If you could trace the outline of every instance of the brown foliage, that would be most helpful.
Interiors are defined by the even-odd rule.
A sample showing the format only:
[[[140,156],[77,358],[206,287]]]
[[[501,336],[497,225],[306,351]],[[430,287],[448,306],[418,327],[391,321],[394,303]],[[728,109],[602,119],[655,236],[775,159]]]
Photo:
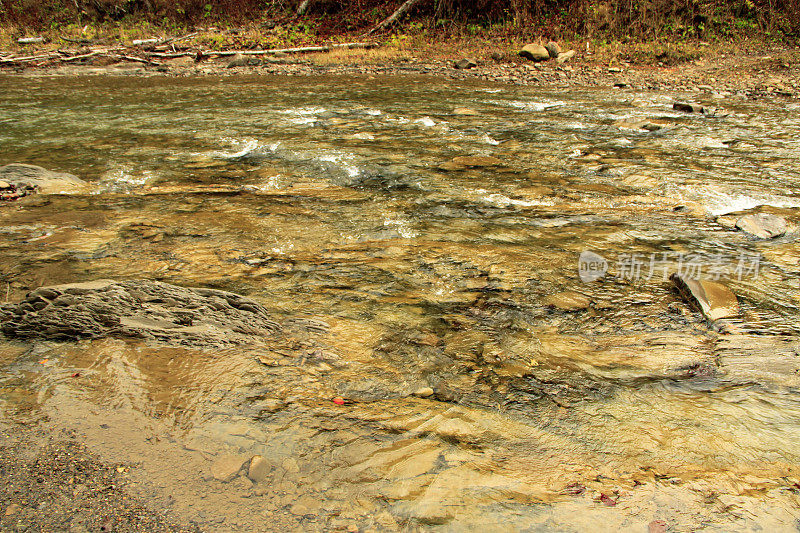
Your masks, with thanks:
[[[785,34],[800,35],[800,0],[423,0],[407,15],[432,29],[444,28],[443,24],[483,24],[509,21],[519,34],[535,33],[566,37],[571,35],[645,38],[650,39],[673,35],[702,38],[709,34],[727,36],[754,31],[773,32],[779,30]],[[189,25],[206,19],[239,22],[267,17],[285,20],[292,17],[302,0],[0,0],[0,20],[32,27],[45,27],[54,22],[74,22],[78,20],[104,20],[135,16],[158,20],[166,19]],[[325,19],[324,26],[347,31],[370,27],[393,12],[404,0],[312,0],[303,16],[312,19]]]

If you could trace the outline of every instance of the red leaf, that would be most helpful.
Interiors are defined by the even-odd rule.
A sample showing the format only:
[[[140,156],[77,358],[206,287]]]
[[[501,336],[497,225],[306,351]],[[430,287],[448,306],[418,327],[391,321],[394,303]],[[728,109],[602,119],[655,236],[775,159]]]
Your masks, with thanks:
[[[568,494],[575,496],[582,495],[585,491],[585,486],[579,483],[575,482],[565,487],[564,491]]]
[[[600,499],[601,502],[607,506],[614,506],[618,503],[614,499],[605,494],[601,494]]]

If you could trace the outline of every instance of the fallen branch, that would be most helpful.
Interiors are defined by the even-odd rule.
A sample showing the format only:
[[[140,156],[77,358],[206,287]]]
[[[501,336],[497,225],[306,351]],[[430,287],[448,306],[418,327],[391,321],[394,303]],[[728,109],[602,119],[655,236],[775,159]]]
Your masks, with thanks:
[[[370,30],[364,35],[369,35],[375,32],[383,29],[391,25],[400,19],[407,12],[416,5],[422,1],[420,0],[407,0],[392,14]]]
[[[87,45],[92,43],[92,41],[88,39],[75,39],[69,38],[62,36],[58,37],[64,41],[74,43],[76,44]]]
[[[98,51],[93,51],[86,54],[74,56],[59,58],[63,62],[68,62],[75,61],[92,57],[102,54],[104,52]]]
[[[0,63],[15,63],[30,62],[45,59],[49,59],[54,58],[60,55],[57,53],[51,53],[43,55],[35,56],[13,57],[8,58],[4,59],[0,59]]]
[[[167,59],[186,56],[193,56],[197,53],[193,51],[186,51],[184,52],[171,52],[173,53],[165,52],[147,52],[147,56],[162,58]]]
[[[337,49],[368,49],[377,46],[375,43],[346,43],[342,44],[336,44],[328,45],[278,49],[256,50],[236,50],[218,51],[206,50],[202,51],[203,55],[225,56],[238,55],[258,55],[281,54],[316,52],[328,52]]]
[[[147,59],[131,56],[120,54],[113,54],[114,57],[131,61],[157,65],[158,63],[154,61]]]
[[[312,0],[303,0],[301,4],[299,6],[296,12],[298,16],[302,16],[306,11],[308,7]]]
[[[170,44],[184,40],[189,39],[197,35],[198,35],[199,32],[194,32],[187,35],[180,37],[167,40],[162,43],[160,43],[161,46],[165,45]]]

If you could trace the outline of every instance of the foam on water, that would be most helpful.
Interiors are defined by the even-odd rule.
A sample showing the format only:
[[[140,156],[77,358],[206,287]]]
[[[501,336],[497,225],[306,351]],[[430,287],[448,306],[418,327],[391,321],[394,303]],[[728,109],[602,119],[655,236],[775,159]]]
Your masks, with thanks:
[[[540,112],[552,108],[566,105],[565,102],[556,100],[536,101],[522,101],[520,100],[504,101],[493,100],[486,103],[488,103],[505,107],[509,107],[523,111],[531,111]]]
[[[695,191],[699,196],[701,202],[705,204],[707,211],[713,216],[719,216],[729,213],[752,209],[759,206],[764,205],[782,208],[800,207],[800,200],[794,198],[762,193],[753,193],[749,194],[745,193],[737,193],[720,190],[712,187],[703,187]]]

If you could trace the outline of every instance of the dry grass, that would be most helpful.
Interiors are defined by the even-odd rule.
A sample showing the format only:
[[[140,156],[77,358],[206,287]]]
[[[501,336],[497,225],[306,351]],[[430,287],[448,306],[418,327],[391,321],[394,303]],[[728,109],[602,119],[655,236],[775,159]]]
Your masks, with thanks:
[[[350,49],[340,49],[325,53],[316,53],[305,56],[315,64],[323,66],[330,65],[347,65],[364,64],[369,65],[398,63],[412,60],[414,57],[410,51],[386,47],[388,48],[378,48],[366,50]]]

